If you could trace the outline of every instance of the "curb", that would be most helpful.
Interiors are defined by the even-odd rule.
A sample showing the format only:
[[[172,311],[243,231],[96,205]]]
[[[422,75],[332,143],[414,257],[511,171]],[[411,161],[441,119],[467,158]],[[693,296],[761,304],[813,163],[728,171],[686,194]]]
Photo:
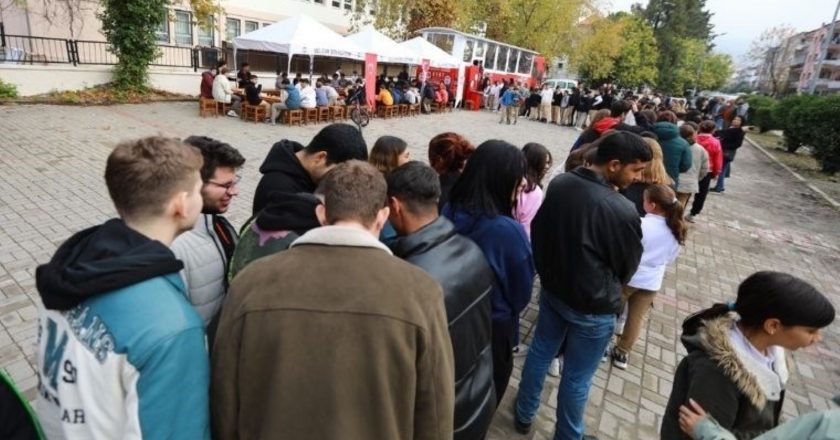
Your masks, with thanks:
[[[834,209],[840,211],[840,203],[812,184],[799,174],[788,166],[780,161],[771,153],[750,138],[749,136],[745,136],[747,142],[760,151],[773,162],[789,172],[791,174],[798,180],[806,185],[811,190],[821,197]]]

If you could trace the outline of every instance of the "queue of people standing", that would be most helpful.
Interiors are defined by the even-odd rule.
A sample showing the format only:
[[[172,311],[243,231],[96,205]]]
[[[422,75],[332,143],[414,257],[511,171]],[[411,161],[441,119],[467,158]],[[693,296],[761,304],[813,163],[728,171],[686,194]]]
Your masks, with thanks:
[[[483,439],[508,387],[519,337],[519,317],[531,299],[536,274],[540,282],[539,315],[515,400],[515,429],[528,433],[534,421],[546,372],[557,355],[563,358],[554,439],[586,439],[583,416],[593,376],[605,353],[624,368],[666,270],[688,238],[677,179],[690,170],[694,152],[682,153],[690,133],[672,139],[672,116],[660,113],[652,135],[613,125],[575,149],[566,164],[569,171],[542,183],[555,160],[544,145],[530,143],[521,148],[497,139],[476,146],[458,133],[442,133],[429,141],[428,165],[410,159],[406,142],[392,136],[380,138],[370,152],[359,131],[347,124],[330,124],[304,144],[285,139],[273,144],[262,164],[249,220],[238,230],[223,217],[236,198],[245,158],[231,144],[199,135],[181,140],[154,136],[118,144],[106,161],[105,182],[119,217],[71,236],[35,274],[43,305],[39,328],[37,413],[49,438],[106,438]],[[688,320],[684,328],[689,354],[680,364],[662,430],[669,437],[687,435],[679,407],[696,401],[725,429],[756,434],[776,426],[784,387],[783,350],[811,345],[834,317],[834,308],[814,287],[789,275],[761,271],[744,282],[733,305],[716,306]],[[658,181],[638,190],[644,218],[626,190],[647,176]],[[623,335],[612,351],[607,351],[623,307],[628,309]],[[621,120],[629,110],[617,100],[604,120]],[[734,372],[718,358],[721,351],[743,367]]]

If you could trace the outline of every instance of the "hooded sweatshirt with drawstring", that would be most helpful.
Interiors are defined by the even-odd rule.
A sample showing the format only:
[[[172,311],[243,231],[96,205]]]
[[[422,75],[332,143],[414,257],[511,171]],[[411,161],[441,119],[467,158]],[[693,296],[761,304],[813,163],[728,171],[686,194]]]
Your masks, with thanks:
[[[240,232],[239,242],[231,259],[228,272],[228,280],[232,281],[235,276],[251,262],[262,257],[286,250],[290,247],[291,243],[308,231],[321,226],[315,213],[315,208],[320,204],[320,200],[312,194],[304,193],[293,194],[275,193],[267,202],[267,206],[255,217],[243,226]]]
[[[203,322],[187,299],[184,285],[178,273],[184,266],[165,245],[141,234],[117,218],[81,231],[62,244],[48,263],[37,268],[36,284],[45,308],[39,319],[38,359],[39,391],[36,409],[48,439],[99,438],[139,439],[146,438],[209,439],[209,366]]]
[[[256,216],[267,204],[271,193],[278,192],[291,194],[302,193],[311,193],[315,191],[316,184],[294,153],[303,150],[304,146],[297,142],[283,139],[273,145],[259,169],[262,176],[255,191],[252,212]]]

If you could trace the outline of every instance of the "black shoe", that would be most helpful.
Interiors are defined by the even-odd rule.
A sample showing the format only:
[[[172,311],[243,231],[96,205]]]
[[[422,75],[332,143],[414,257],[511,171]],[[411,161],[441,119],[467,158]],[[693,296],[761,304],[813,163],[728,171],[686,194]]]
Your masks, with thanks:
[[[514,426],[516,431],[520,434],[525,435],[529,433],[531,431],[532,423],[528,423],[520,422],[516,417],[514,414]]]
[[[611,356],[612,356],[612,362],[614,366],[623,370],[626,370],[628,366],[628,356],[617,348],[613,348]]]

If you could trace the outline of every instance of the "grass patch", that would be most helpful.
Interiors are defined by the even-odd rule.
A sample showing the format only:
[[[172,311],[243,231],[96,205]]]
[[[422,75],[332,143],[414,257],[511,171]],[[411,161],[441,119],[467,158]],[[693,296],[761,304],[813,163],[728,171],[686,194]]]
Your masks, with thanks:
[[[812,157],[809,147],[802,147],[795,153],[790,153],[787,151],[782,137],[766,133],[763,134],[751,132],[747,136],[761,146],[780,161],[798,173],[816,187],[823,191],[836,201],[840,201],[840,172],[831,175],[820,172],[821,167],[818,161]]]
[[[95,105],[130,104],[155,102],[195,100],[194,96],[178,94],[154,89],[150,89],[143,93],[137,92],[127,92],[114,89],[109,83],[85,89],[70,91],[55,91],[40,95],[4,100],[4,102],[24,104],[43,104],[76,105],[86,106]]]

